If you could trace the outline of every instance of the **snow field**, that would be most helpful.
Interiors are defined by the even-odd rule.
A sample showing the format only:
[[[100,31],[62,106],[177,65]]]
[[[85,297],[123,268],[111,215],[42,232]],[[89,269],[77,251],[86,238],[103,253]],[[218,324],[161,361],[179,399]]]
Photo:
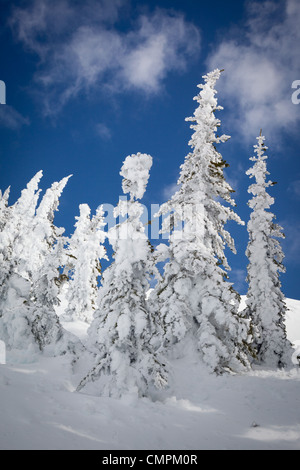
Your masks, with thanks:
[[[198,362],[195,353],[187,345],[184,358],[172,361],[172,380],[171,389],[161,395],[156,402],[127,395],[121,399],[103,398],[75,392],[76,387],[86,367],[86,358],[82,357],[79,366],[73,372],[67,357],[53,358],[40,358],[34,363],[0,365],[0,449],[101,450],[152,450],[255,449],[300,449],[300,371],[296,368],[289,372],[256,369],[248,373],[231,376],[216,376],[208,373]],[[287,299],[289,309],[287,317],[287,330],[289,339],[300,343],[300,301]],[[73,333],[84,339],[86,332],[86,323],[64,323]]]

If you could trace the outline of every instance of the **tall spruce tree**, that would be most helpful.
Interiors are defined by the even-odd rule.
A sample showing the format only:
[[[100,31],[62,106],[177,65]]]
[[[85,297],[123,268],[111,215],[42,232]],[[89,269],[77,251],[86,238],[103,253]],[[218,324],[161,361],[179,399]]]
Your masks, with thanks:
[[[152,251],[141,220],[143,208],[139,201],[143,197],[149,176],[149,171],[152,165],[152,158],[149,154],[139,154],[126,157],[120,173],[123,178],[123,192],[130,195],[130,200],[120,200],[115,210],[115,217],[127,218],[109,231],[109,239],[114,251],[114,262],[104,271],[103,280],[103,285],[99,293],[99,304],[92,324],[89,330],[90,345],[96,355],[96,365],[82,381],[78,388],[79,391],[90,382],[97,382],[100,394],[117,397],[127,393],[133,392],[143,396],[150,394],[154,390],[165,387],[167,382],[165,366],[154,352],[150,344],[151,332],[151,321],[146,302],[146,295],[149,288],[149,278],[154,268],[154,263],[152,257]]]
[[[250,367],[247,355],[248,323],[238,316],[238,297],[226,279],[229,267],[224,251],[226,245],[235,253],[234,241],[224,226],[230,220],[243,223],[230,207],[235,204],[230,195],[234,191],[224,178],[224,170],[228,165],[223,159],[216,146],[230,139],[225,135],[217,136],[216,132],[220,126],[220,120],[215,117],[214,113],[222,108],[217,103],[215,85],[222,72],[217,69],[203,77],[205,83],[198,86],[202,91],[194,98],[199,105],[191,118],[186,119],[192,123],[191,128],[194,132],[189,144],[193,150],[186,157],[181,169],[178,184],[178,189],[169,201],[162,205],[157,215],[164,216],[162,232],[166,232],[170,229],[168,260],[165,266],[163,279],[156,287],[151,299],[152,305],[161,317],[161,330],[165,349],[183,340],[187,335],[194,340],[204,363],[212,372],[221,373],[227,369],[238,371]],[[227,206],[223,205],[222,200],[226,202]]]
[[[276,216],[268,210],[274,203],[274,198],[268,194],[267,189],[276,183],[267,180],[268,173],[266,162],[268,156],[264,154],[268,148],[265,144],[265,137],[260,134],[258,142],[254,147],[255,156],[249,159],[254,162],[254,166],[245,173],[251,178],[255,178],[255,182],[249,187],[248,192],[254,196],[248,203],[252,211],[248,225],[249,241],[246,253],[249,260],[248,271],[248,279],[249,287],[247,295],[247,305],[246,314],[251,319],[253,326],[253,342],[252,346],[256,354],[256,363],[271,367],[282,367],[291,366],[292,347],[287,338],[284,320],[286,311],[285,299],[281,289],[279,274],[285,272],[283,264],[284,256],[279,239],[284,237],[281,226],[273,222]]]

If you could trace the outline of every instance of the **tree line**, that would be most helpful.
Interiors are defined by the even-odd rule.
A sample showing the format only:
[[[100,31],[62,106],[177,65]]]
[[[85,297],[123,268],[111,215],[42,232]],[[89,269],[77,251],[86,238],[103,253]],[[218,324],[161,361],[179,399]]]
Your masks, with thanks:
[[[229,136],[217,134],[221,123],[215,114],[219,109],[215,86],[222,72],[218,69],[206,74],[195,99],[198,105],[192,117],[187,119],[193,132],[189,145],[191,149],[180,168],[177,191],[160,208],[156,216],[162,218],[162,233],[169,231],[169,241],[154,248],[147,237],[142,219],[143,208],[140,201],[145,193],[152,164],[151,155],[139,153],[128,156],[121,167],[123,198],[114,209],[114,216],[121,221],[105,232],[104,208],[100,205],[93,217],[87,204],[80,205],[73,235],[66,237],[63,229],[55,226],[54,219],[60,197],[69,177],[53,184],[39,201],[42,172],[38,172],[28,184],[15,204],[9,206],[9,188],[0,197],[0,339],[5,341],[8,351],[17,350],[30,355],[38,353],[54,356],[69,353],[75,362],[83,350],[92,357],[92,366],[84,375],[78,386],[78,392],[96,381],[100,394],[118,397],[133,389],[141,396],[149,396],[157,390],[168,387],[171,357],[184,355],[186,348],[192,344],[199,361],[210,371],[217,374],[246,372],[256,365],[274,368],[292,367],[293,347],[287,338],[284,320],[286,307],[279,276],[284,270],[280,239],[284,236],[270,209],[275,200],[267,192],[274,183],[268,180],[265,138],[261,132],[254,147],[253,166],[246,172],[253,181],[249,188],[251,215],[247,226],[249,237],[247,250],[248,264],[248,292],[245,310],[240,311],[240,297],[228,280],[229,265],[225,255],[225,246],[236,252],[234,240],[225,226],[229,220],[244,224],[234,210],[233,190],[223,174],[228,165],[216,147],[228,140]],[[62,326],[62,321],[74,321],[79,319],[89,323],[87,340],[83,343]],[[106,239],[112,245],[114,259],[102,274],[100,261],[107,258],[105,245]],[[66,305],[63,315],[59,317],[56,310],[63,292]],[[150,281],[156,279],[155,288],[150,290]],[[162,273],[158,268],[158,263],[164,263]]]

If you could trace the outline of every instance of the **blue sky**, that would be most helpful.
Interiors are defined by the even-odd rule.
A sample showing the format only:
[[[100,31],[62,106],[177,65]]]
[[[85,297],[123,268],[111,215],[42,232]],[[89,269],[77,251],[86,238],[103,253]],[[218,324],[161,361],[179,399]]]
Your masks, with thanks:
[[[10,204],[14,202],[31,177],[41,168],[44,172],[41,188],[46,189],[54,181],[73,173],[63,194],[55,222],[71,234],[80,203],[89,203],[93,213],[100,203],[116,204],[121,193],[120,167],[127,155],[139,152],[150,153],[154,159],[147,192],[143,201],[146,205],[163,203],[171,194],[179,174],[179,167],[189,150],[188,143],[192,132],[184,118],[193,115],[195,107],[194,97],[203,74],[217,67],[226,69],[218,84],[219,102],[225,109],[217,114],[222,122],[222,132],[232,136],[219,150],[230,165],[225,174],[235,190],[236,210],[245,223],[249,218],[247,189],[250,183],[245,171],[249,168],[256,137],[262,127],[268,148],[270,178],[279,183],[270,190],[275,199],[273,211],[284,228],[286,239],[283,243],[287,273],[281,276],[284,294],[289,297],[300,299],[299,287],[300,171],[299,158],[300,136],[300,106],[292,103],[292,82],[300,79],[299,41],[300,37],[300,2],[296,0],[265,1],[217,0],[210,2],[199,0],[87,0],[36,0],[20,1],[0,0],[0,79],[6,83],[6,105],[0,105],[0,186],[2,190],[11,185]],[[232,271],[229,277],[241,294],[246,292],[245,281],[247,260],[244,254],[248,236],[245,228],[232,224],[228,227],[236,241],[238,255],[228,254]]]

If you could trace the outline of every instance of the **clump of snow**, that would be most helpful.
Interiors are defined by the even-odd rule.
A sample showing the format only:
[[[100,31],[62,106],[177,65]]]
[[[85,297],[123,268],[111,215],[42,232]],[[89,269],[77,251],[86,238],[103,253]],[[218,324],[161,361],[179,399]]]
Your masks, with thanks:
[[[149,172],[151,168],[152,164],[152,158],[149,154],[136,153],[138,154],[131,155],[126,158],[121,169],[120,174],[124,178],[122,183],[122,187],[124,194],[130,194],[130,198],[142,199],[145,192],[149,177]]]

